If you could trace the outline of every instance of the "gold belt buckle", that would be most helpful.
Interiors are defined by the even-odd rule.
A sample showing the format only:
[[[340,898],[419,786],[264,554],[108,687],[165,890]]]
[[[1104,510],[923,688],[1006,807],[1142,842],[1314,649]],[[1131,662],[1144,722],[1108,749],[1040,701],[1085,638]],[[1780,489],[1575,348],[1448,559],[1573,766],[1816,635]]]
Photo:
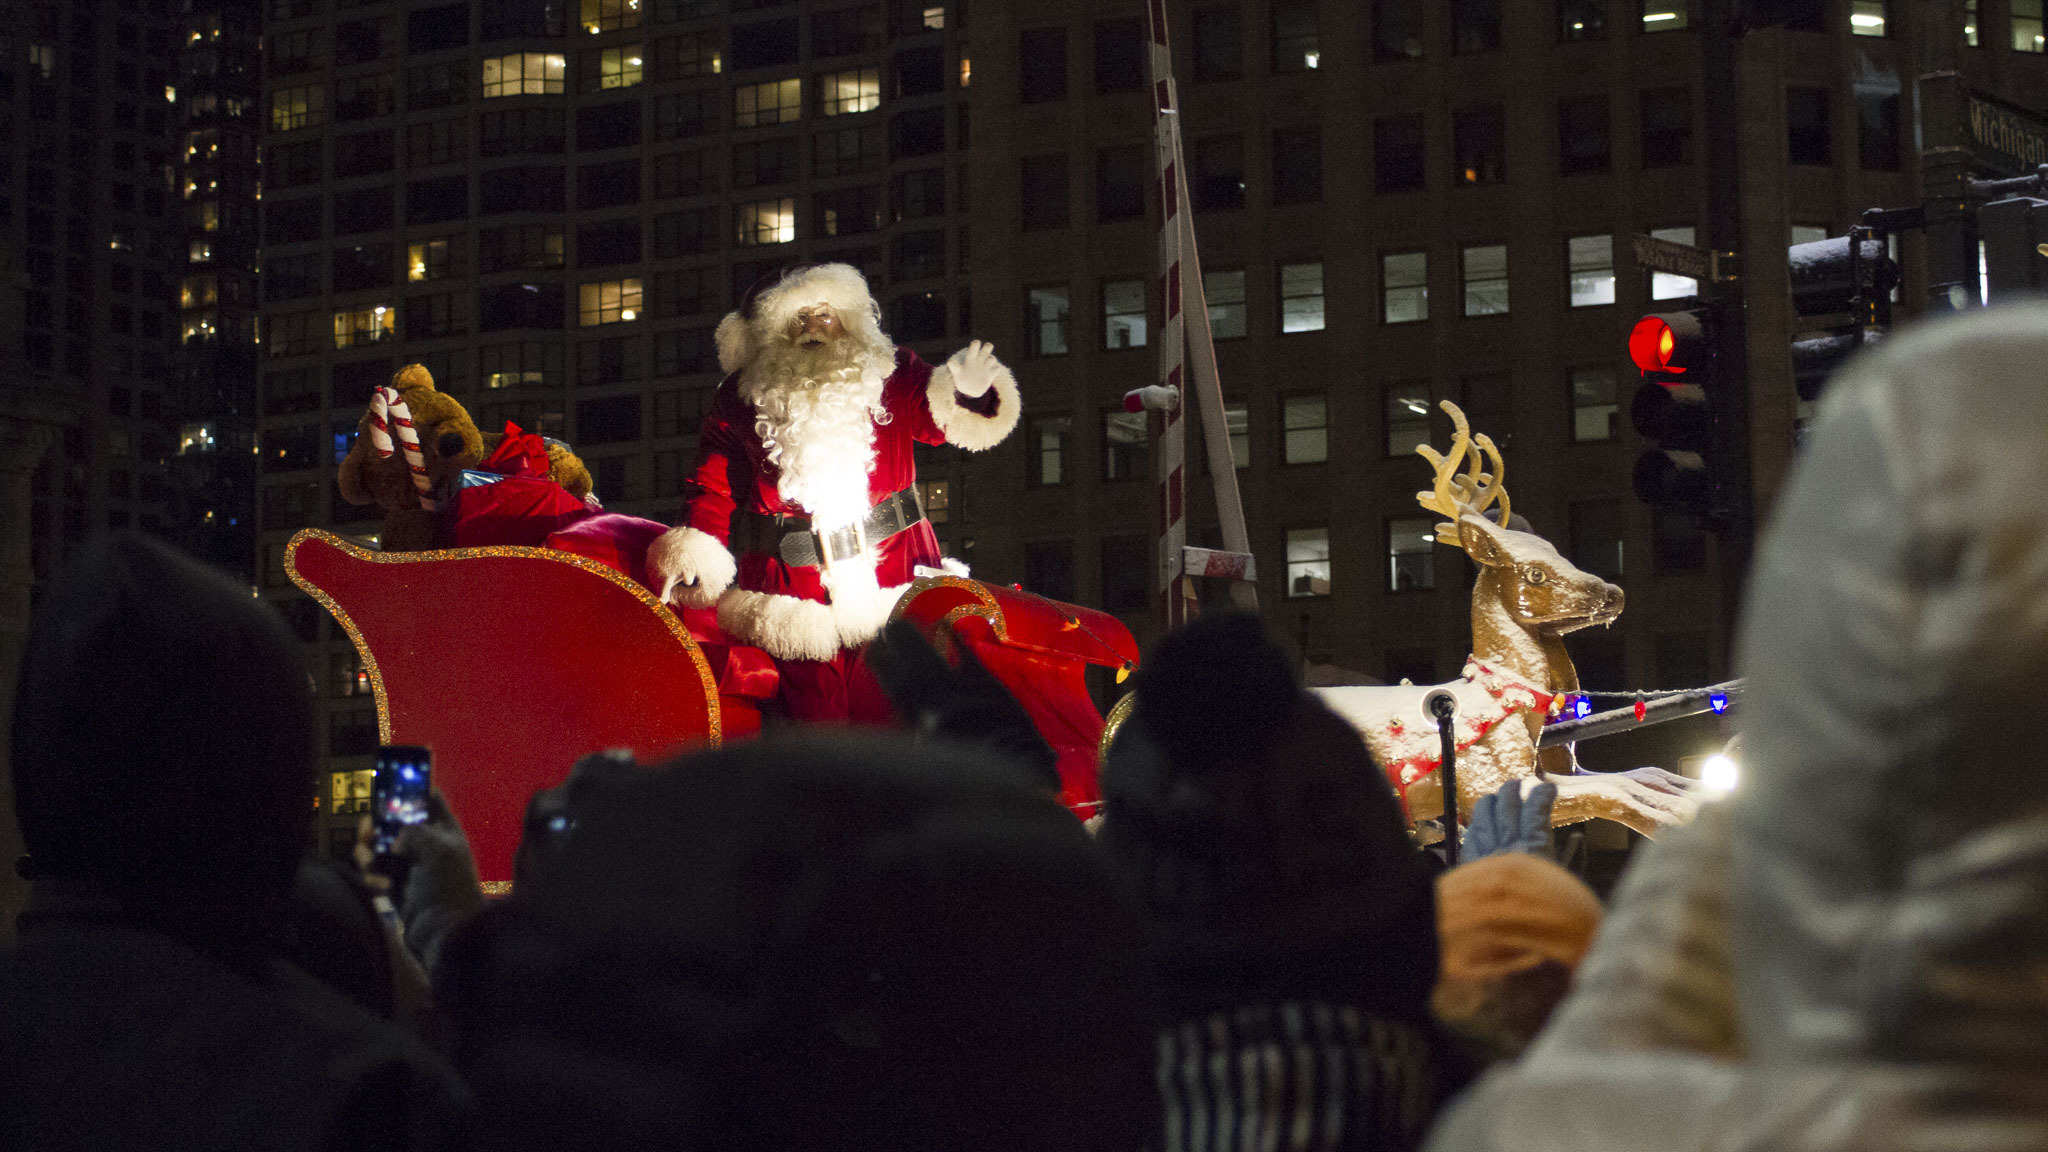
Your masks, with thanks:
[[[816,534],[821,565],[828,573],[836,561],[858,556],[866,552],[867,546],[865,524],[864,520],[827,532]]]

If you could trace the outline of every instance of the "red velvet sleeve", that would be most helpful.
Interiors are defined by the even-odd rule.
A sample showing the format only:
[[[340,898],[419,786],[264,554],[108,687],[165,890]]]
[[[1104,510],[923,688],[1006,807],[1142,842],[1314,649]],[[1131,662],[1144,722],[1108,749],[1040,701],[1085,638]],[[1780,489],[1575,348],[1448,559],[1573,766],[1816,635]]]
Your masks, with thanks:
[[[914,439],[925,444],[936,445],[945,443],[945,436],[933,419],[926,393],[934,369],[909,348],[898,346],[896,371],[889,378],[885,391],[885,406],[894,418],[908,420],[907,428]]]
[[[684,485],[684,505],[678,524],[702,530],[728,547],[733,513],[737,502],[731,478],[733,465],[746,460],[739,419],[745,416],[730,378],[719,390],[699,429],[699,455],[693,473]]]

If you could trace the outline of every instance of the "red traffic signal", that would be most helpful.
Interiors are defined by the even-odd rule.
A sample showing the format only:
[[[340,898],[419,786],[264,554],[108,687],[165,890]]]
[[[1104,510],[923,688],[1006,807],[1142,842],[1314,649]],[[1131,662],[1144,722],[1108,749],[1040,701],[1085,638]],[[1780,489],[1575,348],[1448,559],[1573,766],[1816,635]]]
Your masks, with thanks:
[[[1708,364],[1711,353],[1699,316],[1691,312],[1645,315],[1634,325],[1629,338],[1629,352],[1632,361],[1645,376],[1675,376],[1702,369]]]

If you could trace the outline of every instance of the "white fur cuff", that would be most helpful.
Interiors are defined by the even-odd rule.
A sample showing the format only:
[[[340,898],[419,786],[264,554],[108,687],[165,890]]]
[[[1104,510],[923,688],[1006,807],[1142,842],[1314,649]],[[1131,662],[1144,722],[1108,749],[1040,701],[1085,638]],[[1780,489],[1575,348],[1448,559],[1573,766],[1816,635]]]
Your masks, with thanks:
[[[720,628],[736,640],[761,648],[777,659],[823,661],[833,659],[841,649],[857,647],[874,638],[908,585],[869,591],[866,596],[839,597],[831,604],[790,596],[737,589],[729,590],[717,603]]]
[[[958,399],[952,372],[943,364],[934,370],[927,389],[927,402],[934,421],[949,443],[970,451],[983,451],[1003,441],[1017,425],[1021,410],[1020,394],[1014,375],[998,362],[995,366],[992,389],[997,401],[994,413],[985,416],[963,405]]]
[[[649,547],[646,558],[649,572],[660,585],[659,592],[661,600],[695,608],[711,607],[731,584],[736,572],[736,563],[729,550],[713,536],[692,527],[678,526],[668,530]]]

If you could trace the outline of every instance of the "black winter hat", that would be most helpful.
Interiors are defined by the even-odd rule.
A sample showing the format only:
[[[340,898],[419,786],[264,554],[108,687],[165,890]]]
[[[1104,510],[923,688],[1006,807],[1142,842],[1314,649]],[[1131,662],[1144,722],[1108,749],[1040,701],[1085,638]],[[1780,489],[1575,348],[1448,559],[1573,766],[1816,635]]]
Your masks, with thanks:
[[[88,541],[58,575],[33,618],[15,694],[11,746],[17,814],[34,875],[84,882],[170,927],[208,919],[197,934],[266,935],[276,929],[304,845],[313,796],[314,708],[311,680],[291,634],[272,610],[252,598],[249,589],[141,534],[116,531]]]
[[[1334,1000],[1422,1017],[1438,966],[1431,873],[1407,837],[1398,802],[1356,730],[1296,683],[1291,663],[1250,614],[1205,615],[1164,639],[1137,677],[1135,708],[1111,745],[1104,768],[1102,846],[1150,920],[1155,953],[1182,1014],[1220,1009],[1263,994]]]
[[[544,870],[448,945],[436,997],[459,1033],[458,1058],[503,1146],[769,1150],[998,1148],[1126,1151],[1144,1146],[1159,1115],[1149,1069],[1157,1019],[1136,919],[1079,822],[1011,766],[955,749],[848,736],[766,738],[606,781],[584,798],[577,827]]]

